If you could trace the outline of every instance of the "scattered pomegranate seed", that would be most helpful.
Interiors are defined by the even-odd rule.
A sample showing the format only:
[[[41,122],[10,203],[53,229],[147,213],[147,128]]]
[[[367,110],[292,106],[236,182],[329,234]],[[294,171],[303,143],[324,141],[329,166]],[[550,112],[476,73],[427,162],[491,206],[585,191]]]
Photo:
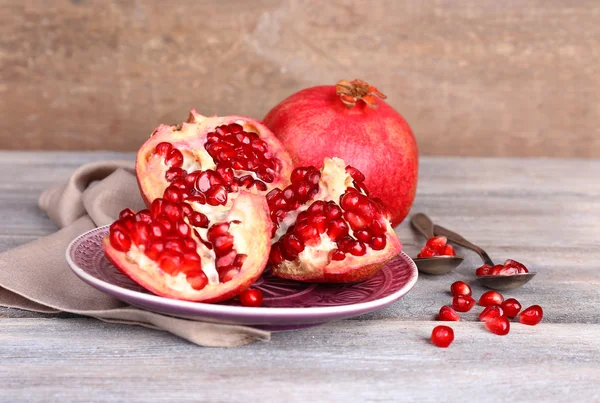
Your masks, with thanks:
[[[517,315],[520,311],[522,307],[520,303],[514,298],[509,298],[504,301],[501,305],[501,307],[503,311],[505,316],[510,317],[516,317]]]
[[[523,274],[528,273],[528,269],[521,263],[518,262],[511,259],[507,259],[503,265],[496,265],[492,267],[486,264],[480,267],[476,271],[476,276],[501,275],[510,275]]]
[[[508,319],[504,316],[499,316],[489,319],[485,323],[486,328],[493,333],[499,335],[505,335],[509,333],[510,329],[510,323]]]
[[[462,295],[458,295],[460,296],[455,296],[453,299],[452,306],[456,311],[463,312],[467,312],[471,310],[475,303],[475,300],[470,296]]]
[[[519,322],[523,324],[533,326],[538,324],[542,320],[543,316],[543,311],[541,306],[537,305],[533,305],[523,310],[519,315]]]
[[[451,292],[453,296],[464,295],[470,296],[472,295],[472,291],[470,286],[466,282],[460,281],[455,281],[451,286]]]
[[[460,321],[460,318],[456,311],[451,307],[449,306],[444,306],[440,309],[437,320],[442,321]]]
[[[503,316],[503,310],[497,305],[489,305],[480,313],[479,318],[480,321],[486,321],[496,317]]]
[[[476,276],[485,276],[489,275],[490,271],[492,267],[489,265],[485,264],[483,265],[477,269],[476,270]]]
[[[453,342],[454,338],[454,334],[453,329],[447,326],[441,325],[435,327],[432,332],[431,336],[431,340],[433,344],[437,346],[442,348],[446,348]]]
[[[501,305],[504,300],[503,296],[499,292],[491,290],[486,292],[480,297],[479,302],[478,302],[480,306],[499,305]]]
[[[263,296],[262,292],[258,289],[248,289],[240,294],[240,301],[242,306],[254,307],[258,307],[262,305],[263,301]]]

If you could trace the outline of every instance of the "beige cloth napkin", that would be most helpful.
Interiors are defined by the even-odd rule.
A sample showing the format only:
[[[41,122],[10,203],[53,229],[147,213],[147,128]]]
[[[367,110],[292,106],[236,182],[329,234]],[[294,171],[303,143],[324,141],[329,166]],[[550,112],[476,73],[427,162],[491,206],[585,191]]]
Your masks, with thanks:
[[[68,182],[44,191],[39,200],[39,207],[61,228],[58,232],[15,249],[0,254],[0,306],[11,307],[47,313],[53,313],[62,311],[94,317],[105,321],[139,325],[170,332],[198,345],[227,347],[243,345],[256,340],[269,340],[271,333],[248,327],[186,320],[154,313],[129,306],[99,291],[80,280],[68,267],[65,257],[66,246],[77,236],[95,227],[111,223],[123,208],[130,207],[136,210],[144,208],[131,163],[122,161],[104,161],[85,165],[76,170]]]

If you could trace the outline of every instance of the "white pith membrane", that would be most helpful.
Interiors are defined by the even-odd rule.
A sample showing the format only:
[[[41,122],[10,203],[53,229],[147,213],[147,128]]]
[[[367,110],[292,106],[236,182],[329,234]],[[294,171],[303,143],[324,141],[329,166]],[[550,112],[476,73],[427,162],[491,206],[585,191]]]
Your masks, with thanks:
[[[334,270],[339,267],[341,269],[353,264],[359,257],[361,264],[367,264],[371,261],[376,261],[389,255],[392,249],[397,248],[394,254],[399,252],[400,246],[390,221],[386,219],[386,247],[380,250],[373,249],[367,242],[363,242],[366,247],[366,253],[362,256],[356,256],[346,253],[346,257],[342,260],[331,260],[330,252],[338,248],[337,243],[328,237],[327,230],[319,235],[321,241],[314,245],[304,245],[304,250],[300,252],[295,260],[285,260],[277,266],[278,270],[292,275],[299,274],[305,275],[311,272],[319,273],[325,270]],[[279,224],[273,240],[274,243],[278,241],[286,234],[290,227],[296,223],[297,218],[300,213],[309,209],[312,204],[319,200],[326,202],[334,202],[340,207],[340,198],[350,186],[356,188],[353,177],[346,171],[346,165],[344,161],[338,158],[326,158],[322,167],[318,193],[312,199],[295,210],[287,212]],[[348,223],[349,235],[356,239],[355,232]],[[360,194],[367,196],[362,190],[358,189]]]

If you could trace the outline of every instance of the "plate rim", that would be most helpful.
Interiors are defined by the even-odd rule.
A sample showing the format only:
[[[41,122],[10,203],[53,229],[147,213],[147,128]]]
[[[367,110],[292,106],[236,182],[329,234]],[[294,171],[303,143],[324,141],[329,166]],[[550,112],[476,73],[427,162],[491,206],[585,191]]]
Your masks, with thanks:
[[[265,319],[275,319],[283,315],[292,315],[299,318],[320,315],[335,314],[339,315],[352,314],[358,311],[369,311],[386,306],[399,299],[410,291],[418,280],[418,270],[413,260],[403,250],[399,253],[413,271],[411,277],[405,285],[393,293],[381,298],[370,301],[351,304],[319,307],[250,307],[215,304],[174,299],[127,289],[94,277],[78,266],[71,258],[71,254],[76,244],[93,232],[106,231],[111,225],[104,225],[87,231],[70,242],[66,250],[65,254],[68,265],[75,274],[90,285],[96,285],[108,289],[117,294],[123,294],[130,298],[144,300],[149,303],[175,309],[183,309],[209,315],[235,315],[240,317],[260,315]],[[106,293],[103,289],[99,290]]]

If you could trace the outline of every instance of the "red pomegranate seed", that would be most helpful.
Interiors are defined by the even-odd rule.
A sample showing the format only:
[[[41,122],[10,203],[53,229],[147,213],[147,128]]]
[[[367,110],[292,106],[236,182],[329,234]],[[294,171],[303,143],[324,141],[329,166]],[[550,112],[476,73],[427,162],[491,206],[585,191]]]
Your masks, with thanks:
[[[149,225],[150,233],[152,239],[159,239],[165,236],[166,232],[163,226],[156,222],[154,222]]]
[[[302,181],[305,177],[309,170],[309,168],[307,167],[298,167],[300,168],[296,168],[292,171],[291,178],[291,182],[295,183],[298,182]]]
[[[505,316],[510,317],[516,317],[520,311],[522,307],[520,303],[514,298],[508,298],[510,299],[506,299],[501,305],[501,309],[502,308]]]
[[[215,206],[218,205],[227,205],[228,195],[227,190],[222,185],[217,185],[208,190],[206,193],[207,204]]]
[[[125,209],[121,211],[119,215],[119,219],[122,219],[130,217],[135,217],[135,211],[134,213],[132,209],[126,208]]]
[[[294,232],[302,242],[306,245],[313,246],[319,243],[320,240],[319,233],[316,227],[307,223],[299,223],[294,228]]]
[[[346,192],[341,196],[340,201],[340,205],[343,209],[347,211],[351,211],[355,210],[360,200],[360,194],[353,192]]]
[[[341,217],[342,216],[342,212],[341,208],[334,203],[332,202],[328,202],[325,208],[325,210],[326,216],[328,220],[333,220]]]
[[[169,251],[172,251],[180,253],[184,253],[185,249],[184,242],[180,239],[176,238],[174,239],[170,239],[166,241],[165,245],[165,249]]]
[[[445,246],[443,252],[440,254],[447,256],[456,256],[455,250],[454,250],[453,246],[448,244],[448,245]]]
[[[487,275],[501,275],[501,273],[504,267],[503,265],[495,265],[489,270],[489,274]]]
[[[189,203],[195,203],[202,204],[206,204],[206,198],[204,194],[198,192],[196,195],[189,197],[188,197],[186,201]]]
[[[139,247],[143,247],[145,248],[148,244],[150,240],[150,232],[149,225],[143,222],[136,222],[133,227],[131,234],[131,241]]]
[[[519,315],[519,322],[523,324],[533,326],[538,324],[543,318],[543,311],[541,306],[537,305],[532,305],[522,311]]]
[[[432,257],[437,256],[439,255],[437,251],[426,246],[425,246],[420,252],[417,257],[417,258],[421,259],[422,258],[428,258]]]
[[[173,275],[177,274],[179,268],[183,262],[183,258],[181,253],[175,251],[169,250],[165,250],[159,257],[157,262],[160,268],[167,273]]]
[[[267,185],[263,182],[259,180],[256,180],[254,183],[255,186],[257,190],[262,191],[266,191],[267,189]]]
[[[177,204],[174,204],[165,200],[162,207],[162,211],[166,216],[167,218],[173,222],[175,222],[182,218],[183,214],[183,210],[181,206]]]
[[[181,238],[186,238],[190,236],[191,234],[191,229],[183,219],[179,219],[175,224],[175,229],[179,236],[183,237]]]
[[[353,255],[356,256],[362,256],[366,254],[366,248],[365,244],[359,241],[354,241],[352,245],[350,247],[348,251]]]
[[[458,295],[453,298],[452,306],[456,311],[463,312],[467,312],[471,310],[475,303],[475,301],[472,297],[464,295]]]
[[[179,178],[183,178],[187,176],[187,172],[184,170],[180,168],[176,167],[171,167],[173,168],[168,169],[165,174],[165,179],[169,182],[173,182]]]
[[[223,235],[219,236],[212,241],[215,251],[218,255],[222,255],[229,252],[233,247],[233,243],[234,239],[232,235],[228,234]]]
[[[476,276],[485,276],[489,275],[490,269],[491,271],[491,266],[486,264],[483,265],[477,269],[476,270]]]
[[[439,312],[437,320],[442,321],[460,321],[460,318],[456,311],[453,308],[449,306],[442,306]]]
[[[464,295],[470,296],[472,295],[472,291],[470,286],[466,282],[460,281],[456,281],[451,285],[450,289],[453,296]]]
[[[277,242],[272,246],[270,254],[269,260],[272,265],[277,265],[281,264],[285,260],[282,254],[281,250],[281,246],[279,242]]]
[[[503,311],[499,306],[495,305],[489,305],[480,313],[479,318],[480,321],[486,321],[493,318],[500,316],[503,316]]]
[[[171,144],[167,142],[160,142],[155,148],[155,153],[165,157],[172,149],[173,148]]]
[[[174,228],[174,224],[163,214],[162,214],[157,217],[154,220],[156,224],[160,224],[164,230],[165,235],[170,233],[173,229]]]
[[[365,243],[369,243],[371,241],[372,237],[372,235],[366,230],[355,231],[354,235],[358,240]]]
[[[527,270],[526,266],[521,263],[511,259],[509,259],[504,262],[504,267],[505,269],[509,269],[513,268],[517,270],[516,274],[527,273],[528,273],[528,268]]]
[[[353,212],[348,211],[344,212],[344,218],[349,224],[353,231],[357,231],[363,229],[367,227],[369,223],[369,221],[360,216]]]
[[[374,236],[370,244],[373,250],[382,250],[385,248],[386,244],[386,237],[384,236],[376,236],[375,238]]]
[[[145,209],[144,210],[140,210],[135,216],[135,220],[139,222],[143,222],[148,224],[153,221],[152,220],[151,215],[149,210]]]
[[[379,235],[383,235],[385,234],[387,230],[388,224],[387,220],[382,216],[378,216],[371,221],[369,225],[369,228],[372,234],[376,236]]]
[[[509,333],[510,329],[510,323],[508,319],[504,316],[499,316],[489,319],[485,323],[486,328],[493,333],[499,335],[505,335]]]
[[[127,234],[122,231],[116,229],[110,231],[109,239],[112,246],[117,250],[122,252],[126,252],[130,250],[131,244],[131,238]]]
[[[453,342],[454,338],[454,334],[453,329],[447,326],[441,325],[435,327],[432,332],[431,336],[431,340],[433,344],[437,346],[442,348],[446,348]]]
[[[327,229],[327,225],[328,225],[326,217],[323,215],[313,215],[308,217],[308,224],[309,224],[315,227],[319,233],[324,233]]]
[[[292,234],[287,233],[282,239],[282,244],[284,249],[287,250],[296,255],[300,253],[304,250],[304,245],[298,238],[298,237],[293,234]]]
[[[191,286],[196,290],[202,290],[208,284],[208,280],[206,276],[203,271],[199,271],[197,272],[196,272],[192,275],[188,275],[187,274],[186,279]]]
[[[196,251],[197,247],[196,241],[194,239],[190,238],[187,238],[183,240],[184,251],[189,252]]]
[[[183,261],[180,270],[185,273],[193,273],[201,271],[201,261],[199,255],[195,252],[188,252],[183,254]]]
[[[221,224],[216,224],[210,227],[210,228],[207,233],[207,237],[209,241],[213,241],[218,236],[226,234],[228,232],[230,225],[229,223],[219,223]]]
[[[232,250],[218,258],[215,264],[218,270],[222,270],[222,269],[233,265],[237,254],[234,250]]]
[[[444,236],[436,236],[427,240],[426,245],[428,247],[437,251],[441,254],[443,251],[447,243],[447,238]]]
[[[150,243],[150,245],[144,252],[151,260],[157,260],[160,254],[165,250],[165,246],[164,242],[158,241],[154,241]]]
[[[257,289],[248,289],[240,294],[240,301],[242,306],[253,307],[260,307],[263,303],[263,295],[261,291]]]
[[[327,233],[328,236],[331,240],[336,241],[349,234],[349,230],[348,226],[344,220],[340,219],[337,219],[330,222],[329,227]]]
[[[179,168],[183,165],[184,157],[183,159],[183,154],[177,149],[172,149],[167,155],[165,159],[165,164],[171,167],[174,167]]]
[[[355,181],[360,182],[364,182],[365,178],[364,174],[357,169],[349,165],[347,165],[345,170]]]
[[[174,203],[180,203],[182,200],[182,193],[180,189],[175,186],[171,185],[171,186],[167,187],[164,192],[163,194],[163,198]]]
[[[151,219],[155,219],[162,213],[163,209],[164,200],[160,198],[158,198],[152,201],[150,209],[151,213]]]
[[[504,300],[503,296],[499,292],[491,290],[482,294],[478,302],[479,305],[482,306],[497,305],[501,305]]]
[[[340,261],[345,259],[345,257],[346,257],[344,252],[338,249],[335,249],[330,252],[330,258],[331,260]]]
[[[325,202],[321,200],[318,200],[311,204],[307,211],[308,211],[309,215],[314,215],[321,214],[325,212],[325,206],[326,206]]]
[[[189,218],[190,224],[196,227],[205,228],[207,228],[209,223],[207,216],[199,212],[193,212],[190,216]]]

